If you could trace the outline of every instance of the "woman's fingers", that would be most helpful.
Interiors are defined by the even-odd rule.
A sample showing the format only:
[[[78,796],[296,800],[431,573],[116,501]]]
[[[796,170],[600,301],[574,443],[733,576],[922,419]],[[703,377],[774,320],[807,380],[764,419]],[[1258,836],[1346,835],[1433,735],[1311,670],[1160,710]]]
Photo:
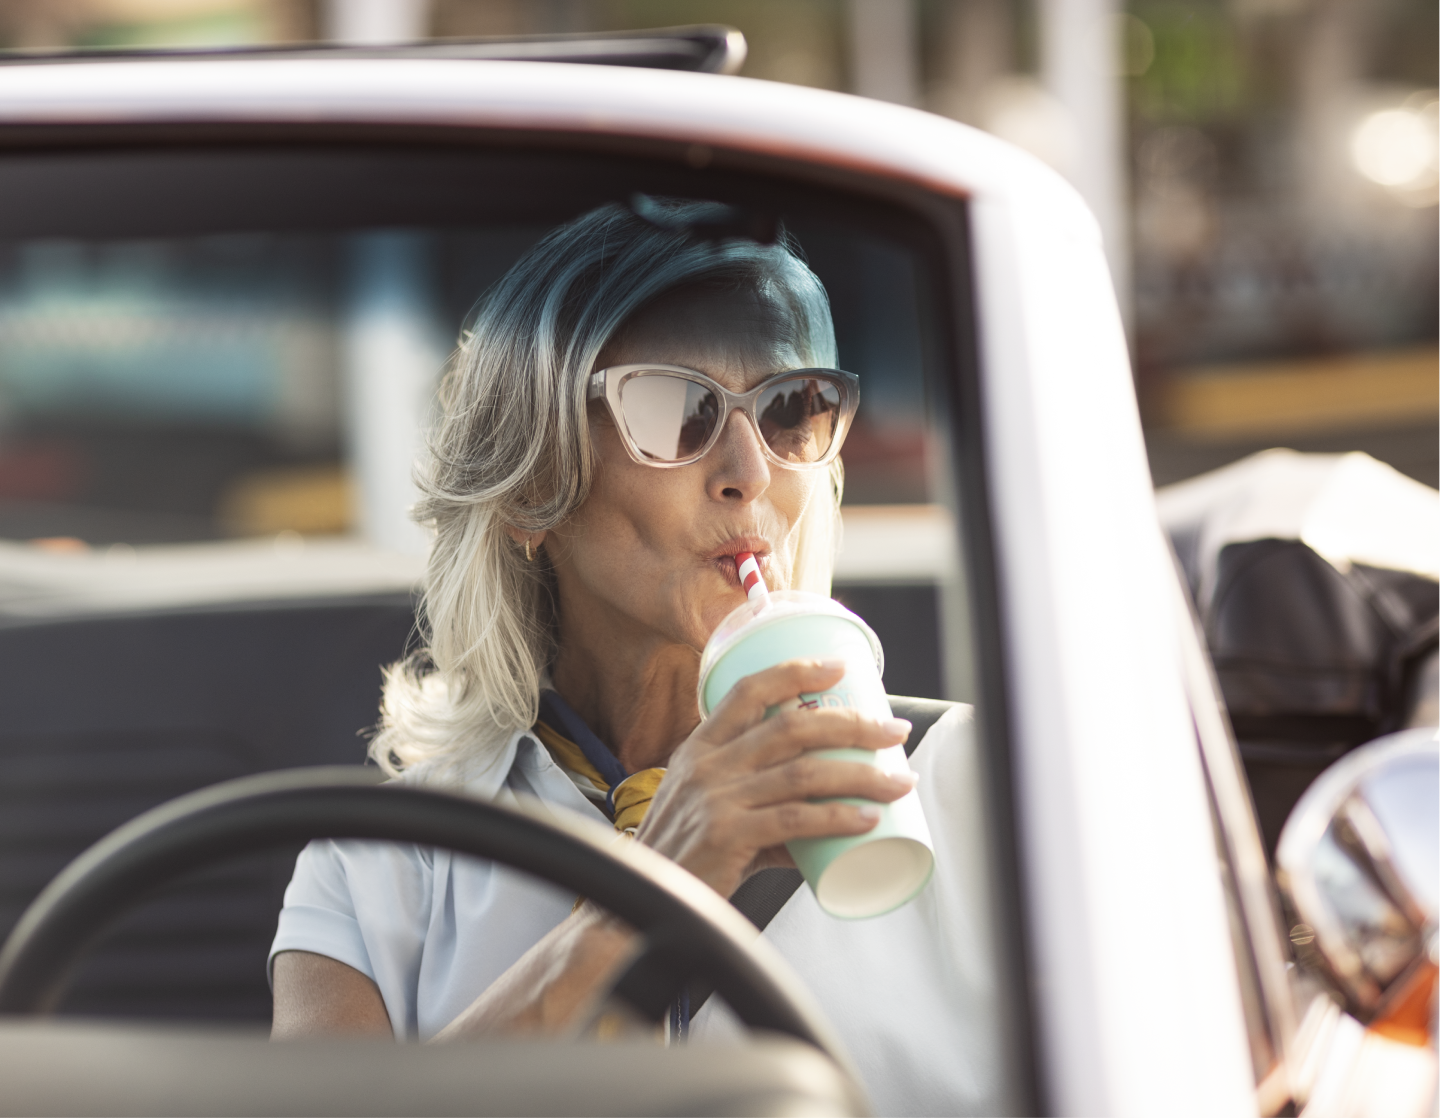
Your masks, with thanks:
[[[746,817],[747,834],[751,841],[762,848],[800,839],[845,836],[865,833],[873,829],[880,819],[881,809],[875,805],[855,805],[837,802],[819,803],[789,802],[753,810]]]
[[[912,726],[901,719],[878,719],[840,708],[782,710],[767,719],[765,713],[802,695],[828,691],[845,675],[844,661],[794,660],[743,678],[671,758],[668,773],[637,836],[660,850],[728,896],[746,869],[760,858],[785,858],[781,844],[799,838],[862,834],[874,828],[880,805],[896,800],[915,787],[912,774],[884,772],[881,757],[875,765],[816,757],[819,750],[854,748],[876,751],[904,743]],[[843,798],[872,802],[863,804],[834,802]]]
[[[914,788],[919,777],[909,770],[899,773],[887,773],[869,764],[804,755],[789,762],[762,770],[745,779],[735,790],[741,801],[752,808],[765,807],[786,802],[844,797],[851,797],[886,803],[899,799]]]
[[[888,748],[906,742],[912,725],[903,719],[876,719],[849,708],[839,709],[781,711],[733,741],[731,749],[726,751],[725,764],[734,772],[754,771],[779,764],[813,750],[848,748],[875,750]]]
[[[713,744],[723,744],[761,722],[769,708],[805,693],[822,692],[844,677],[846,666],[843,660],[792,660],[746,677],[735,684],[699,730],[699,735]]]

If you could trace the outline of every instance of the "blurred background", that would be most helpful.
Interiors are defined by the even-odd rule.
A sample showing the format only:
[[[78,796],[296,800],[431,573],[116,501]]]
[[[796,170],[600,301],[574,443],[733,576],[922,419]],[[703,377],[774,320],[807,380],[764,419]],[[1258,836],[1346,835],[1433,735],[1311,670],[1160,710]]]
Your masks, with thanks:
[[[1437,484],[1437,15],[1434,0],[846,0],[0,0],[0,47],[17,52],[78,48],[173,48],[331,41],[369,42],[610,30],[707,22],[737,26],[750,44],[743,75],[851,92],[915,106],[978,126],[1028,148],[1072,179],[1100,218],[1129,334],[1156,485],[1187,478],[1266,447],[1365,451],[1432,486]],[[379,400],[364,352],[437,370],[481,278],[455,271],[422,274],[412,246],[384,238],[349,249],[293,236],[282,245],[238,238],[194,244],[25,242],[0,252],[0,536],[59,550],[251,537],[290,539],[358,531],[385,550],[416,553],[424,543],[397,513],[403,493],[381,493],[410,448],[367,452],[367,408],[419,407],[416,396]],[[853,517],[908,507],[921,535],[928,493],[923,458],[899,413],[878,420],[846,449]],[[445,306],[440,325],[404,305],[407,298]]]

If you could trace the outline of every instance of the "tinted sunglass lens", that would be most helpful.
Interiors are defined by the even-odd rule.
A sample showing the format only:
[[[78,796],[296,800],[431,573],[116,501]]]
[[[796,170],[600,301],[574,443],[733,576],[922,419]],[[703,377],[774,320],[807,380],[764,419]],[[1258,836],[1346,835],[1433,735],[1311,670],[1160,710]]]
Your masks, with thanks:
[[[807,377],[781,381],[762,394],[757,403],[761,434],[772,451],[782,460],[797,462],[815,462],[827,454],[836,435],[841,411],[841,388],[829,380]]]
[[[695,456],[711,436],[719,415],[719,401],[710,389],[694,381],[661,373],[641,374],[627,378],[621,389],[621,409],[629,435],[642,454],[656,461],[678,461]]]

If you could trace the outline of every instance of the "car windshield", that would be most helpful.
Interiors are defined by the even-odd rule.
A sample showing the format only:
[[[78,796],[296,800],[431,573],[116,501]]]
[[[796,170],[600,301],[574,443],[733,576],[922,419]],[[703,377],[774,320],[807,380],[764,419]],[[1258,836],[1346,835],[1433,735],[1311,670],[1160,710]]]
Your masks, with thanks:
[[[1016,1098],[1018,967],[1004,945],[1013,941],[1013,870],[1004,859],[999,712],[982,697],[1000,693],[972,562],[978,501],[963,249],[939,249],[940,235],[920,210],[819,185],[711,167],[707,150],[692,148],[686,161],[431,142],[421,134],[298,144],[248,140],[13,151],[0,158],[0,663],[28,682],[0,739],[6,765],[1,923],[7,929],[49,876],[107,829],[174,794],[249,771],[311,763],[362,762],[379,697],[380,667],[405,653],[427,539],[406,513],[416,495],[410,476],[441,373],[478,298],[548,231],[604,203],[642,205],[635,197],[701,199],[729,205],[741,232],[778,223],[827,289],[842,368],[859,376],[861,402],[844,446],[843,536],[832,593],[871,625],[884,647],[888,693],[976,703],[978,745],[941,826],[964,830],[969,865],[948,865],[969,905],[953,949],[974,1002],[964,1009],[992,1105]],[[91,958],[64,1006],[67,1013],[269,1020],[265,957],[294,850],[214,871],[135,913]],[[963,229],[963,203],[947,219]]]

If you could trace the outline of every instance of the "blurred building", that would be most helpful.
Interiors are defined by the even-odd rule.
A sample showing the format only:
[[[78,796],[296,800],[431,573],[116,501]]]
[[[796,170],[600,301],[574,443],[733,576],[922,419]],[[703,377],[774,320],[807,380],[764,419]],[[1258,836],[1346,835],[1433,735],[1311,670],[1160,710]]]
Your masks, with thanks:
[[[1136,361],[1158,480],[1172,480],[1264,446],[1280,444],[1305,449],[1364,449],[1431,485],[1436,485],[1436,132],[1436,7],[1404,0],[1279,3],[1255,1],[1231,5],[1139,5],[1134,10],[1150,33],[1150,65],[1128,80],[1135,237]]]

